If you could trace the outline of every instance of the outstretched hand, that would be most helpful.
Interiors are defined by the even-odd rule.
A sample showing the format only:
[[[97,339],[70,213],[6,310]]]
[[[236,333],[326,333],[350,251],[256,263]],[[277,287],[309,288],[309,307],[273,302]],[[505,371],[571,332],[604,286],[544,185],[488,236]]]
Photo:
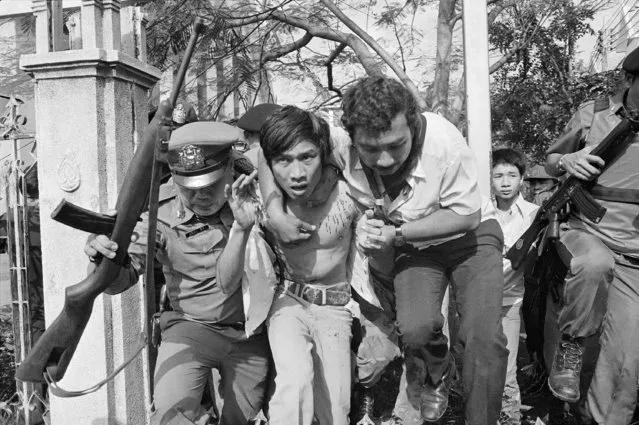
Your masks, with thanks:
[[[258,200],[256,195],[255,180],[257,173],[257,169],[249,175],[241,174],[232,185],[225,185],[225,196],[233,213],[235,221],[240,228],[244,230],[250,229],[255,223],[257,218]]]

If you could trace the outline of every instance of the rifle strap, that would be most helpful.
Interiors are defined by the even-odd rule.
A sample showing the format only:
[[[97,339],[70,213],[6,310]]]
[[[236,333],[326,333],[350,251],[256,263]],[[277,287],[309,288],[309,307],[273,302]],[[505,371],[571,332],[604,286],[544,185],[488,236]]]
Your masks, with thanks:
[[[608,187],[596,184],[589,190],[594,198],[607,201],[624,203],[635,204],[639,204],[639,189],[617,188]]]
[[[147,315],[155,312],[155,286],[154,265],[156,246],[157,218],[159,206],[159,190],[162,178],[163,170],[162,164],[159,160],[168,142],[171,133],[167,131],[163,136],[166,140],[160,139],[156,141],[150,186],[148,197],[149,201],[148,218],[148,229],[146,245],[146,258],[144,280],[147,299],[146,302],[146,309]]]
[[[384,218],[385,222],[387,219],[387,208],[390,203],[389,195],[384,195],[384,185],[379,175],[360,160],[363,170],[374,198],[374,215],[378,218]]]
[[[385,189],[384,184],[380,176],[360,159],[360,163],[374,198],[375,203],[374,208],[375,216],[379,218],[383,218],[386,223],[390,221],[388,217],[388,206],[390,205],[391,201],[389,194],[390,191],[398,187],[402,188],[408,184],[406,180],[406,175],[402,176],[399,182],[392,187]],[[427,121],[423,115],[420,115],[419,128],[413,138],[412,143],[416,143],[421,140],[423,141],[426,135]],[[408,161],[412,158],[407,158],[406,161]],[[421,149],[424,149],[423,144]]]
[[[113,379],[140,354],[147,345],[147,338],[145,333],[141,333],[140,340],[137,347],[129,357],[109,375],[91,387],[81,390],[72,391],[61,388],[51,376],[47,368],[43,374],[46,383],[47,383],[52,394],[58,397],[65,398],[71,398],[86,395],[97,391],[107,383]]]

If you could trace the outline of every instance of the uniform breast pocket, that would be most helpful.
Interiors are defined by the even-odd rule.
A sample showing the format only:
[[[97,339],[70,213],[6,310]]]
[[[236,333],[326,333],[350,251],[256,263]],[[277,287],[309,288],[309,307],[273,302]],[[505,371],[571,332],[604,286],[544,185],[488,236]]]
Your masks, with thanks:
[[[170,254],[172,263],[175,270],[195,280],[200,280],[209,279],[215,276],[217,260],[225,245],[225,238],[222,232],[216,229],[212,229],[190,237],[180,236]]]

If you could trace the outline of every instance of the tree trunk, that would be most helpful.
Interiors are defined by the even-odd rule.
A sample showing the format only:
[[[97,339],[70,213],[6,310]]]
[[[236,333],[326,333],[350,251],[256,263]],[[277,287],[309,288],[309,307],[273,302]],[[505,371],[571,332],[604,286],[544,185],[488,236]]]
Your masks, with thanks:
[[[448,102],[450,71],[450,56],[452,48],[453,28],[451,24],[455,13],[455,6],[456,0],[440,0],[438,13],[437,36],[437,41],[436,64],[430,104],[433,112],[448,116]]]

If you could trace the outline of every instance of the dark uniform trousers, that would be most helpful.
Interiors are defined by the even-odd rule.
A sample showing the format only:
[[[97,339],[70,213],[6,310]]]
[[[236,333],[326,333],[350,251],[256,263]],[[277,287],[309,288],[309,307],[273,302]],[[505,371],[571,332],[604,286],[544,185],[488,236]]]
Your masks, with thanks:
[[[201,406],[203,392],[212,368],[219,369],[222,384],[221,395],[224,401],[220,421],[220,425],[245,425],[258,414],[263,405],[267,383],[267,375],[270,355],[266,333],[255,335],[247,339],[244,335],[244,331],[228,327],[216,329],[203,324],[183,319],[176,312],[166,312],[161,316],[162,336],[155,372],[154,411],[151,422],[154,425],[186,425],[207,423],[208,417]]]
[[[585,231],[573,229],[562,235],[558,249],[563,262],[569,267],[563,290],[563,306],[559,315],[558,325],[562,332],[573,337],[587,337],[601,331],[599,354],[587,397],[589,409],[596,423],[608,425],[625,425],[631,422],[637,399],[637,380],[639,376],[639,294],[639,259],[628,258],[611,250],[597,237]]]
[[[503,234],[497,220],[490,219],[482,222],[478,228],[457,239],[421,250],[408,246],[399,251],[396,260],[395,290],[399,328],[403,341],[406,366],[407,398],[413,404],[418,403],[420,390],[424,381],[436,386],[449,367],[452,358],[447,346],[448,341],[443,332],[444,318],[441,313],[441,306],[447,283],[451,283],[460,319],[459,341],[463,351],[463,378],[466,403],[465,417],[469,424],[495,425],[499,417],[505,380],[508,353],[501,323],[502,301],[504,284],[502,264]]]

